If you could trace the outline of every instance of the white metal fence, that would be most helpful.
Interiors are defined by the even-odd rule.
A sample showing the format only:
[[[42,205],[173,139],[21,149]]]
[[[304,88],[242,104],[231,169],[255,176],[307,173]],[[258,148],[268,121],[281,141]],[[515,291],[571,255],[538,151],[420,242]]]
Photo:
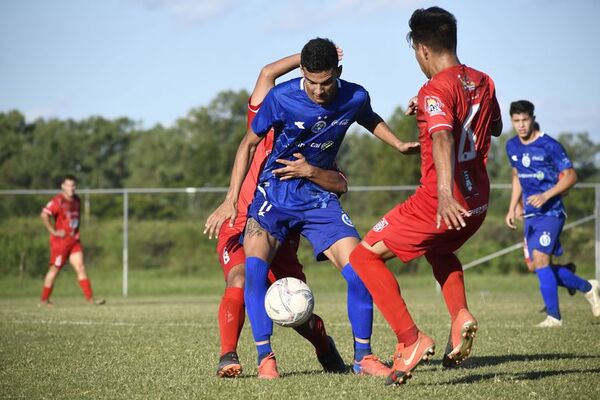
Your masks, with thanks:
[[[199,188],[189,187],[187,188],[134,188],[112,189],[78,189],[78,194],[83,196],[84,215],[90,207],[90,195],[97,194],[106,194],[121,195],[123,199],[123,250],[122,259],[123,265],[122,290],[123,296],[127,297],[129,284],[128,280],[129,272],[129,195],[134,194],[154,194],[183,193],[188,195],[207,193],[226,193],[228,188],[220,187],[207,187]],[[596,278],[600,281],[600,183],[580,183],[575,188],[593,188],[595,193],[594,212],[565,225],[564,230],[595,220],[595,270]],[[414,191],[417,186],[405,185],[399,186],[349,186],[349,192],[389,192]],[[463,265],[465,270],[470,269],[523,247],[523,243],[517,243]],[[0,190],[0,196],[45,195],[52,195],[57,193],[57,189],[48,189],[46,190]],[[511,184],[492,184],[492,190],[507,190],[511,188]]]

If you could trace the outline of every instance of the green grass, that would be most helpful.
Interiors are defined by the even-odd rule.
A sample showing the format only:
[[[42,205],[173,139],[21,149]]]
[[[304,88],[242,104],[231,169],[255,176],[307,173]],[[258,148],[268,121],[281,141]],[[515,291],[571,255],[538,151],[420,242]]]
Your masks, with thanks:
[[[413,380],[401,387],[385,387],[381,378],[323,374],[311,348],[291,329],[275,327],[273,342],[283,379],[270,382],[256,380],[255,354],[248,321],[242,333],[238,352],[245,369],[241,379],[221,381],[214,376],[219,348],[216,314],[222,283],[219,274],[188,280],[187,287],[198,286],[197,294],[192,296],[134,296],[127,299],[111,294],[105,307],[85,306],[72,276],[63,276],[64,285],[56,288],[54,310],[40,309],[36,306],[37,294],[27,297],[0,297],[0,398],[66,398],[113,399],[182,398],[345,399],[386,398],[429,399],[434,398],[591,399],[600,397],[600,319],[593,318],[586,300],[579,294],[571,298],[561,289],[561,306],[565,325],[561,329],[541,330],[532,326],[544,318],[539,312],[541,301],[534,276],[475,274],[465,272],[471,308],[480,323],[473,356],[458,370],[442,370],[441,359],[448,335],[449,323],[443,300],[437,293],[432,278],[426,275],[403,276],[399,278],[407,303],[419,327],[432,336],[438,343],[437,354],[431,362],[416,369]],[[346,318],[344,284],[331,267],[308,269],[309,282],[315,293],[317,313],[323,317],[345,360],[349,362],[352,356],[350,328]],[[375,352],[388,361],[394,347],[394,336],[377,311],[373,339]],[[185,281],[146,276],[148,288],[172,287]],[[33,284],[25,281],[26,292],[33,291]],[[97,293],[102,294],[103,285],[97,285]]]

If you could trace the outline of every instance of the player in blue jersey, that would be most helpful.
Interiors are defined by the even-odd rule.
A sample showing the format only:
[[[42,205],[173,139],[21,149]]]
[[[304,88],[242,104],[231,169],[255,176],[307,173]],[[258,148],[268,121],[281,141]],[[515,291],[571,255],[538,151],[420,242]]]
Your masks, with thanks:
[[[341,70],[334,43],[326,39],[317,38],[308,42],[301,52],[301,70],[303,78],[294,79],[278,85],[270,91],[238,149],[233,168],[229,191],[224,202],[208,217],[205,231],[212,237],[224,222],[233,223],[236,215],[236,205],[241,184],[245,176],[255,148],[270,129],[274,129],[275,136],[273,150],[265,164],[254,199],[249,208],[243,243],[246,256],[246,275],[245,292],[246,306],[258,352],[258,378],[278,378],[279,374],[271,346],[272,324],[264,309],[264,299],[267,289],[266,278],[270,261],[278,248],[290,231],[298,231],[310,241],[318,260],[329,259],[341,272],[348,284],[348,312],[353,334],[355,351],[353,372],[387,377],[391,370],[372,354],[370,344],[372,328],[373,306],[372,298],[363,283],[349,264],[349,254],[359,242],[359,236],[350,219],[341,207],[337,196],[305,178],[300,178],[286,166],[286,162],[302,156],[312,165],[324,169],[332,169],[340,145],[350,125],[356,121],[383,141],[403,153],[419,152],[419,143],[404,143],[398,139],[383,120],[371,108],[368,92],[360,86],[340,79]]]
[[[511,103],[510,116],[516,135],[507,142],[506,151],[513,171],[511,200],[505,222],[509,228],[516,229],[515,222],[518,204],[522,197],[525,241],[531,262],[539,281],[539,286],[546,308],[547,317],[537,327],[558,327],[562,326],[558,295],[558,286],[562,286],[582,292],[591,305],[594,317],[600,316],[600,292],[597,280],[585,280],[573,273],[569,267],[552,263],[552,256],[564,253],[559,240],[566,216],[561,196],[576,183],[577,177],[571,161],[560,143],[546,134],[534,128],[535,118],[533,104],[525,99]]]

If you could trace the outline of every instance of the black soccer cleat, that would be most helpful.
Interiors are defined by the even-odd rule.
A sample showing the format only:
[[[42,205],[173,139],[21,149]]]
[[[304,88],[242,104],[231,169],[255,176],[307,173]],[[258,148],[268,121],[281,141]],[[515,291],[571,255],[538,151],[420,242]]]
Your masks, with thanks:
[[[242,372],[242,367],[239,361],[239,358],[236,352],[231,352],[223,354],[220,358],[218,365],[217,376],[221,378],[235,378],[239,376]]]
[[[333,338],[328,335],[329,349],[328,353],[317,358],[326,373],[344,373],[348,372],[348,368],[344,361],[340,355],[335,345]]]

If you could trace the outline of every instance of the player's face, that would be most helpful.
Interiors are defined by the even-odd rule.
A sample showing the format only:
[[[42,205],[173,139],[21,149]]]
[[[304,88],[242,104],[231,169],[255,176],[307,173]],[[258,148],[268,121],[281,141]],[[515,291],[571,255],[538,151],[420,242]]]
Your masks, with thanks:
[[[535,118],[526,113],[516,113],[511,116],[511,121],[514,129],[520,138],[526,139],[530,137],[533,132],[533,128],[535,120]]]
[[[67,179],[62,183],[61,188],[65,196],[69,198],[73,197],[76,191],[76,182],[72,180]]]
[[[302,69],[304,80],[304,88],[310,99],[320,105],[327,104],[333,100],[337,92],[337,80],[340,75],[341,70],[339,67],[330,70],[318,72],[309,72],[303,68]]]

